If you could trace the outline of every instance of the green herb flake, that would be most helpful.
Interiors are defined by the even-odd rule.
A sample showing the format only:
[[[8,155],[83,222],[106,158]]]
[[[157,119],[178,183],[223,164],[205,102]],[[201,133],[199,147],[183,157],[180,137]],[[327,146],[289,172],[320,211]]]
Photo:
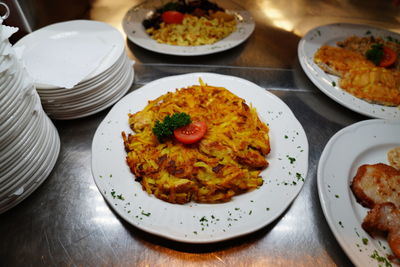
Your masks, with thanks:
[[[125,200],[125,199],[121,193],[120,195],[115,196],[117,197],[117,199],[121,200]]]
[[[362,238],[362,241],[364,245],[368,245],[368,241],[370,241],[366,238]]]
[[[292,164],[297,160],[295,158],[291,157],[288,155],[287,156],[288,160],[289,158],[290,164]]]
[[[116,197],[116,193],[114,189],[113,190],[112,188],[111,195],[115,200]]]
[[[149,212],[145,213],[142,209],[141,214],[148,217],[152,214]]]
[[[336,82],[334,81],[332,81],[332,86],[335,87],[336,86]]]
[[[203,222],[208,222],[207,218],[204,216],[198,221]]]
[[[286,135],[283,137],[286,139],[288,139],[288,136]]]
[[[386,257],[380,256],[378,252],[375,249],[374,252],[370,257],[376,260],[381,263],[384,263],[386,267],[392,267],[392,264],[390,263]]]
[[[338,196],[336,193],[335,198],[339,198],[339,194]]]

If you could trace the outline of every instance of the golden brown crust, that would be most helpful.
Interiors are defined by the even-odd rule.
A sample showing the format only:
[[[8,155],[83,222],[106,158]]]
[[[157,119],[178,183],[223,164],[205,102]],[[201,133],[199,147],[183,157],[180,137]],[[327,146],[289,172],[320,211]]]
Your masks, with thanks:
[[[229,201],[232,196],[255,189],[262,185],[263,180],[259,173],[269,165],[265,157],[270,152],[269,135],[269,128],[261,122],[254,108],[246,104],[244,99],[239,98],[225,88],[210,86],[202,84],[179,89],[161,96],[151,102],[142,110],[134,114],[129,114],[129,123],[135,134],[122,133],[125,148],[127,152],[126,160],[131,171],[138,179],[145,191],[165,201],[182,204],[191,201],[213,203]],[[166,115],[172,115],[177,112],[184,112],[190,115],[193,121],[204,121],[207,125],[207,133],[199,142],[189,145],[184,145],[172,137],[165,139],[163,143],[159,142],[151,130],[156,120],[162,121]]]
[[[372,208],[377,204],[387,202],[391,202],[399,207],[400,205],[400,171],[388,165],[381,163],[370,165],[366,164],[359,167],[350,187],[358,202],[365,207]]]
[[[391,166],[399,170],[400,170],[400,146],[398,147],[396,147],[390,150],[387,155],[389,163]]]
[[[363,229],[372,235],[379,234],[381,231],[383,234],[387,234],[387,239],[390,247],[393,252],[397,258],[400,258],[400,211],[394,204],[390,202],[376,204],[373,209],[369,211],[362,224]]]

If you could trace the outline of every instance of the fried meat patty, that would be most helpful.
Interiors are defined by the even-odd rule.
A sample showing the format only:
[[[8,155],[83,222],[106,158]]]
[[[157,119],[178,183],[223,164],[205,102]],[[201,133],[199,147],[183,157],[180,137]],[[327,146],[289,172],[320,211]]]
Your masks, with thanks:
[[[373,208],[375,205],[387,202],[391,202],[398,207],[400,207],[400,171],[388,165],[381,163],[370,165],[366,164],[359,167],[355,176],[351,184],[351,189],[359,203],[368,208]]]
[[[372,235],[378,232],[382,232],[387,234],[387,240],[390,247],[396,257],[400,259],[400,209],[396,207],[393,203],[388,202],[375,205],[373,209],[369,211],[362,224],[362,228]]]

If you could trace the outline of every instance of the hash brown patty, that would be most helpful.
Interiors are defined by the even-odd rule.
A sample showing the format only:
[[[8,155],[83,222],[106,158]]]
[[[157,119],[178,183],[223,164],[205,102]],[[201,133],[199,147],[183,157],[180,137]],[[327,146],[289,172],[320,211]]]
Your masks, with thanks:
[[[270,152],[269,129],[259,118],[254,107],[248,106],[244,100],[222,87],[209,86],[201,82],[201,84],[179,89],[174,92],[169,92],[149,102],[143,110],[133,114],[129,114],[129,124],[135,133],[130,134],[122,133],[125,147],[127,154],[126,161],[132,172],[141,184],[144,190],[167,202],[182,204],[192,201],[207,203],[215,203],[228,201],[235,195],[255,189],[264,183],[259,173],[269,165],[265,157]],[[160,143],[152,131],[156,119],[162,121],[166,116],[184,112],[191,116],[192,121],[204,121],[207,125],[207,133],[198,143],[187,145],[182,144],[172,137]]]

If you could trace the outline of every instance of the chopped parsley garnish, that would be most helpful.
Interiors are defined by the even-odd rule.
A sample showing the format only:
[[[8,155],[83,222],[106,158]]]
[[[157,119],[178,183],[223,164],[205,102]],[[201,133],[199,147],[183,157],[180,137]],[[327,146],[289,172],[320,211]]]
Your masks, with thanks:
[[[336,86],[336,82],[334,81],[332,81],[332,86],[335,87]]]
[[[391,267],[392,265],[388,260],[386,257],[380,256],[376,250],[373,251],[375,252],[371,255],[371,259],[372,258],[376,260],[381,263],[384,263],[386,267]]]
[[[381,44],[373,44],[370,49],[366,52],[366,58],[371,61],[376,65],[379,65],[384,56],[383,45]]]
[[[168,115],[164,118],[163,122],[162,122],[158,120],[155,122],[155,126],[153,128],[153,132],[156,136],[159,141],[159,142],[163,142],[165,138],[166,138],[173,134],[173,131],[178,128],[182,127],[191,123],[192,122],[190,117],[188,114],[181,112],[183,113],[174,113],[172,116]]]
[[[208,221],[204,215],[200,220],[200,222],[208,222]]]
[[[142,210],[141,214],[148,217],[152,214],[150,212],[146,213],[143,211]]]
[[[296,160],[296,159],[287,155],[287,157],[289,160],[292,165]]]

